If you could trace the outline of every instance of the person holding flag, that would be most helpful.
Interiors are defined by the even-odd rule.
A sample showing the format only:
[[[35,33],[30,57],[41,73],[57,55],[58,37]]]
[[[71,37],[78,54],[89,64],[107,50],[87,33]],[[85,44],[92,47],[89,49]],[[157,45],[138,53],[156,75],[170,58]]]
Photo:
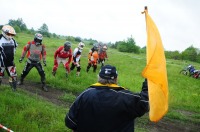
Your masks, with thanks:
[[[141,92],[137,93],[133,93],[126,89],[127,88],[122,87],[117,84],[118,80],[118,74],[115,66],[105,65],[100,70],[97,83],[91,85],[90,87],[80,94],[70,108],[68,114],[66,114],[65,121],[66,126],[74,131],[81,132],[130,132],[134,131],[134,120],[139,117],[143,116],[145,113],[149,111],[147,78],[142,84]]]

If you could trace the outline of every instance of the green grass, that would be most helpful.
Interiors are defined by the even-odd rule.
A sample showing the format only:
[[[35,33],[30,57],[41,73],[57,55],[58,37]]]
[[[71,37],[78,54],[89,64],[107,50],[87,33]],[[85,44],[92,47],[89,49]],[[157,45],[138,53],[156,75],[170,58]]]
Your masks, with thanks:
[[[1,102],[0,109],[0,123],[10,128],[15,131],[38,131],[42,132],[48,131],[69,131],[64,124],[64,118],[69,108],[54,105],[36,96],[31,96],[23,90],[19,90],[18,92],[12,92],[8,86],[1,86],[0,91],[0,98]],[[191,62],[174,60],[167,60],[167,67],[169,91],[169,111],[164,117],[173,120],[181,121],[179,122],[200,124],[200,104],[199,100],[200,94],[200,79],[195,79],[191,77],[179,74],[179,71],[188,64],[193,64],[198,69],[200,69],[200,64]],[[65,70],[62,65],[60,65],[54,78],[51,73],[53,66],[53,57],[55,50],[65,42],[65,40],[48,38],[44,38],[44,44],[46,45],[47,55],[47,67],[44,67],[46,75],[47,85],[55,89],[61,89],[67,92],[59,99],[71,103],[75,100],[76,96],[92,84],[96,82],[98,73],[100,66],[98,65],[97,73],[93,73],[91,68],[88,74],[86,71],[87,63],[87,57],[89,50],[92,47],[87,44],[83,51],[81,59],[81,64],[82,68],[80,76],[76,78],[76,69],[70,73],[68,78],[65,77]],[[141,75],[141,73],[146,64],[146,57],[142,54],[138,55],[129,53],[121,53],[114,49],[108,49],[108,60],[106,64],[116,65],[119,76],[119,85],[123,86],[134,92],[139,92],[141,89],[141,85],[144,79]],[[29,41],[33,39],[33,35],[19,34],[16,39],[19,45],[16,54],[15,59],[18,76],[20,76],[25,64],[25,59],[22,64],[18,62],[19,58],[20,58],[23,46]],[[37,69],[32,69],[25,79],[25,81],[31,81],[36,83],[40,82],[40,77],[36,70]],[[138,131],[146,131],[143,127],[148,121],[148,114],[137,121],[136,129]],[[78,43],[73,42],[72,48],[74,49]]]
[[[37,96],[31,96],[27,93],[26,92],[19,89],[18,92],[12,92],[9,87],[5,86],[1,86],[0,93],[0,98],[1,102],[0,109],[0,123],[5,126],[15,131],[26,132],[34,132],[39,131],[43,132],[50,131],[69,131],[64,125],[64,119],[66,112],[69,109],[56,106],[44,100]]]

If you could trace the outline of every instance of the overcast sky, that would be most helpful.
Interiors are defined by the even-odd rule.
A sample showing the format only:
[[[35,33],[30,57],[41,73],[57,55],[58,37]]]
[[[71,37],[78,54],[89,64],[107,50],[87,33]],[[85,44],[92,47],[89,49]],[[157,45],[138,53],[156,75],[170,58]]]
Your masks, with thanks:
[[[146,46],[146,32],[145,15],[140,13],[144,10],[144,6],[148,6],[149,15],[151,16],[157,26],[161,36],[163,43],[165,49],[173,51],[176,50],[182,51],[192,45],[197,48],[200,48],[200,14],[199,16],[200,8],[200,0],[1,0],[0,26],[7,23],[9,19],[17,20],[18,18],[22,18],[24,22],[30,30],[32,27],[36,30],[40,28],[45,23],[49,27],[49,32],[61,35],[71,36],[85,38],[91,38],[99,41],[108,42],[112,42],[124,40],[132,36],[135,40],[137,45],[141,47]]]

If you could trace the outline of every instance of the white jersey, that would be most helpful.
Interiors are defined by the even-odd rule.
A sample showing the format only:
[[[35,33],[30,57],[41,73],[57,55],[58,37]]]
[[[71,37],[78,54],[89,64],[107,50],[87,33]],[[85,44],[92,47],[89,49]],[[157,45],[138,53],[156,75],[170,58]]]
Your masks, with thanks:
[[[78,49],[80,48],[75,48],[73,52],[73,61],[75,62],[79,62],[81,56],[82,50]]]
[[[7,67],[7,65],[9,66],[12,62],[13,64],[14,59],[14,55],[16,51],[16,48],[18,45],[15,41],[14,39],[9,40],[5,39],[5,38],[1,33],[0,38],[0,65],[2,66],[4,63]]]

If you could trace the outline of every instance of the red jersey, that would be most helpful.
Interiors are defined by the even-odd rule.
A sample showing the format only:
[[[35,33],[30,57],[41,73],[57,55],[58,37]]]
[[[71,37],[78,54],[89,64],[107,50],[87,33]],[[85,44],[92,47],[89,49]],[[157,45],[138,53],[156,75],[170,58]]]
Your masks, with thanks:
[[[54,59],[58,58],[56,57],[63,58],[69,58],[70,63],[72,59],[72,50],[71,49],[68,51],[64,51],[64,46],[60,46],[55,52],[54,55]]]
[[[108,58],[107,56],[107,52],[105,51],[101,51],[99,54],[99,59],[103,59]]]

